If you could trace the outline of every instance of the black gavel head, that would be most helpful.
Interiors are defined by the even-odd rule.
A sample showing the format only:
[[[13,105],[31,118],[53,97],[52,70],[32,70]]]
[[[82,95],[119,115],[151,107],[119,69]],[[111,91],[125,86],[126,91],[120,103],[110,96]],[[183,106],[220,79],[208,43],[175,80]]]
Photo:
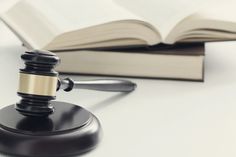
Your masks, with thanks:
[[[35,50],[27,52],[21,56],[25,64],[24,68],[20,70],[20,78],[18,94],[21,98],[20,102],[0,109],[0,151],[10,155],[31,157],[40,156],[44,157],[53,156],[68,156],[79,155],[94,149],[97,145],[101,138],[101,126],[97,118],[90,112],[77,105],[58,101],[52,101],[55,97],[57,89],[60,84],[58,84],[58,74],[54,69],[59,62],[59,58],[51,52]],[[23,143],[24,147],[18,148],[22,145]]]
[[[53,113],[54,109],[50,102],[56,97],[56,93],[58,84],[58,73],[54,69],[61,60],[55,54],[48,51],[36,50],[32,50],[34,51],[29,51],[22,55],[21,57],[25,64],[25,67],[22,69],[20,69],[20,78],[19,85],[18,94],[21,98],[20,102],[15,105],[16,110],[22,114],[27,116],[45,117]]]

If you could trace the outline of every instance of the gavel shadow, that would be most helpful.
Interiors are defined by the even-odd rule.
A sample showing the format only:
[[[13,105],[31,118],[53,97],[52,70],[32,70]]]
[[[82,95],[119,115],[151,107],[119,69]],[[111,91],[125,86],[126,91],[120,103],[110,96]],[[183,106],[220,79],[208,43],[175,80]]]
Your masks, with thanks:
[[[113,104],[119,100],[129,95],[131,93],[119,93],[115,95],[104,100],[90,106],[88,108],[91,112],[95,112],[103,109]]]

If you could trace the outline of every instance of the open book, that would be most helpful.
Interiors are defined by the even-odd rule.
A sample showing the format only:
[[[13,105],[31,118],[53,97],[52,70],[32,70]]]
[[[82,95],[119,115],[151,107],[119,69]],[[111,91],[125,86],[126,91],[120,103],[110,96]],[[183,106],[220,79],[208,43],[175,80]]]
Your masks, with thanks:
[[[79,49],[114,47],[151,46],[161,43],[168,44],[173,44],[179,42],[199,42],[225,40],[232,40],[236,39],[236,11],[232,3],[236,4],[234,1],[225,6],[215,7],[210,6],[205,0],[200,0],[197,2],[186,0],[177,0],[173,1],[167,0],[159,2],[155,0],[125,1],[127,0],[62,0],[22,0],[1,16],[2,20],[13,30],[24,43],[29,48],[45,49],[53,51],[65,51]]]

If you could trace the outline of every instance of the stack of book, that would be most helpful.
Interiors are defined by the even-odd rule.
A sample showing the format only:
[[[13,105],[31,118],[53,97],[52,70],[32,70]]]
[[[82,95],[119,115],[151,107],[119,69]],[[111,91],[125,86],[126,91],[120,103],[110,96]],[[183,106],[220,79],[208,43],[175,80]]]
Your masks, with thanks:
[[[44,49],[52,51],[61,57],[61,64],[58,68],[59,72],[70,73],[108,75],[138,77],[176,79],[193,80],[202,81],[204,78],[204,42],[213,41],[232,40],[236,39],[236,19],[232,16],[236,9],[223,8],[225,12],[222,14],[218,11],[214,13],[205,11],[192,13],[187,9],[176,4],[170,3],[172,10],[178,11],[171,16],[165,13],[162,6],[149,5],[150,8],[141,8],[130,9],[122,3],[121,4],[111,0],[85,0],[87,1],[67,0],[56,1],[52,0],[21,0],[0,17],[10,29],[19,37],[27,48],[32,49]],[[146,9],[147,14],[142,14],[142,9]],[[177,17],[177,13],[181,15]],[[186,3],[191,3],[186,0]],[[196,11],[196,8],[191,9]]]

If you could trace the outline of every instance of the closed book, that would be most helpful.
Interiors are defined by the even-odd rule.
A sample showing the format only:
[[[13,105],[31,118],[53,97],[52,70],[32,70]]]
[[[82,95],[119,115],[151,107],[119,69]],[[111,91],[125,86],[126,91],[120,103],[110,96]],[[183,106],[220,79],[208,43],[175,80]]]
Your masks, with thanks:
[[[204,46],[203,42],[198,44],[186,45],[177,45],[166,48],[167,47],[161,48],[144,49],[139,48],[135,49],[119,50],[83,50],[60,52],[56,52],[61,59],[61,64],[59,65],[57,70],[64,73],[85,74],[89,74],[119,76],[150,78],[177,79],[184,80],[188,80],[203,81],[204,77]]]

